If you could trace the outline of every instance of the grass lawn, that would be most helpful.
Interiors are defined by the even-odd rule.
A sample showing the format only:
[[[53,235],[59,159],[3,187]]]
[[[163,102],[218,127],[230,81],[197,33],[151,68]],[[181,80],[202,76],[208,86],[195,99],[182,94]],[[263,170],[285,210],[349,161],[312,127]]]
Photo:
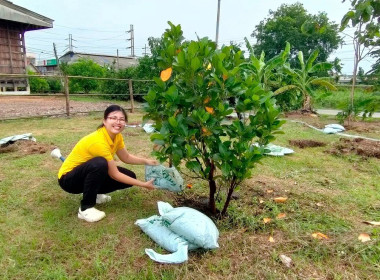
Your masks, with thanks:
[[[77,116],[70,118],[46,118],[0,122],[0,138],[31,132],[40,145],[46,147],[49,152],[43,153],[26,152],[22,149],[0,154],[0,279],[249,279],[380,279],[380,226],[365,225],[362,221],[380,221],[380,159],[350,155],[335,156],[325,152],[340,140],[338,136],[326,135],[297,123],[287,122],[283,127],[284,133],[273,143],[294,149],[295,153],[285,157],[265,157],[261,165],[257,165],[252,178],[244,182],[237,192],[238,198],[231,202],[228,218],[215,221],[220,232],[219,249],[214,251],[200,251],[190,252],[188,262],[180,265],[163,265],[152,262],[144,252],[144,248],[152,248],[159,252],[164,252],[133,223],[138,219],[157,214],[157,201],[161,200],[175,205],[177,201],[205,196],[208,192],[206,183],[185,177],[187,183],[193,183],[193,188],[180,195],[157,190],[151,192],[136,187],[113,193],[111,202],[97,207],[107,213],[106,218],[98,223],[90,224],[78,219],[77,214],[81,196],[65,193],[58,185],[56,175],[60,165],[59,161],[50,157],[50,148],[57,145],[66,156],[81,137],[93,131],[101,123],[102,113],[95,113],[85,116]],[[127,128],[123,131],[127,148],[133,154],[148,157],[153,147],[148,135],[140,128]],[[312,139],[326,143],[325,147],[307,148],[303,149],[290,146],[290,139]],[[280,254],[292,258],[292,266],[288,268],[280,261]],[[141,122],[142,113],[129,114],[130,122]],[[372,240],[363,243],[357,239],[360,233],[368,233]],[[132,166],[140,179],[144,178],[144,167]],[[311,235],[317,231],[327,235],[329,239],[315,239]],[[275,203],[273,197],[288,197],[285,203]],[[264,223],[263,218],[272,218],[271,222]],[[276,218],[280,213],[285,213],[285,218]],[[380,135],[370,135],[379,139]],[[271,236],[274,242],[268,242]]]

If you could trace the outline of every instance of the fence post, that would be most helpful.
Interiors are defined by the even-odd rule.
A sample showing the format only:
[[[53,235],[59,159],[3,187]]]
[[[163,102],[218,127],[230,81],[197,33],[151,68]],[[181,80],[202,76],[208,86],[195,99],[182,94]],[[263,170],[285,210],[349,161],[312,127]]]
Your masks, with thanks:
[[[129,83],[130,100],[131,104],[131,113],[134,113],[134,103],[133,92],[132,79],[129,79],[128,83]]]
[[[66,102],[66,112],[67,116],[70,116],[70,112],[69,95],[69,80],[67,76],[68,75],[64,75],[64,91]]]

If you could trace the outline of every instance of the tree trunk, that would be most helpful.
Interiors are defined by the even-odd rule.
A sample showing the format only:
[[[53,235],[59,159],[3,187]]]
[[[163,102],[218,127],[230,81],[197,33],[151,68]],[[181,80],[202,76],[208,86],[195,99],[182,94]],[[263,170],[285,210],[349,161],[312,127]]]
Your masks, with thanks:
[[[304,99],[303,102],[303,106],[302,111],[311,112],[313,112],[311,108],[311,97],[307,94],[306,94]]]
[[[235,180],[234,178],[231,182],[229,189],[229,191],[224,205],[223,209],[221,213],[221,216],[224,216],[226,214],[232,195],[232,194],[235,188]]]
[[[361,54],[359,38],[358,37],[354,37],[353,43],[355,52],[354,55],[355,55],[354,60],[354,66],[352,82],[351,93],[350,97],[351,101],[350,106],[351,107],[349,111],[351,113],[348,117],[348,122],[352,121],[354,116],[353,117],[354,111],[354,92],[356,83],[358,66],[361,59],[362,59]],[[358,32],[359,35],[362,27],[362,23],[359,23]]]
[[[214,171],[215,167],[213,163],[211,162],[209,175],[208,177],[210,193],[209,196],[209,208],[213,215],[216,215],[215,194],[216,194],[216,183],[213,177],[214,175]]]
[[[359,60],[360,53],[358,53],[359,50],[357,46],[355,49],[355,51],[354,66],[352,82],[350,97],[350,104],[349,106],[351,107],[349,111],[350,113],[350,115],[348,117],[348,125],[350,125],[350,122],[353,121],[354,115],[353,117],[354,111],[354,95],[356,82],[357,76],[357,72],[358,68]],[[355,42],[354,43],[355,45]]]

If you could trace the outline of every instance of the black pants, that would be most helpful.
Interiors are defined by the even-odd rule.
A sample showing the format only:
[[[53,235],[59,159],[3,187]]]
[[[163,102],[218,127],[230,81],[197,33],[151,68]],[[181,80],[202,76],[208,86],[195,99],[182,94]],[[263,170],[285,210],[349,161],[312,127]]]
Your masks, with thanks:
[[[96,157],[76,167],[72,170],[61,177],[58,181],[61,188],[67,192],[75,194],[83,193],[83,198],[81,202],[81,210],[83,211],[96,205],[96,194],[102,194],[109,193],[114,191],[131,187],[132,186],[117,181],[111,178],[108,174],[108,163],[106,159],[102,157]],[[128,169],[122,167],[118,167],[119,171],[132,178],[136,178],[136,174]]]

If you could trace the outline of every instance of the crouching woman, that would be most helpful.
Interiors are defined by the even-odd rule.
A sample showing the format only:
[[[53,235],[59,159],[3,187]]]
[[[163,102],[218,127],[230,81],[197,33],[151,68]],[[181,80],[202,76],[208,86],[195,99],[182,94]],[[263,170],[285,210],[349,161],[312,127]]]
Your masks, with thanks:
[[[125,146],[123,137],[121,133],[125,127],[127,115],[123,108],[117,105],[111,105],[105,110],[103,121],[96,131],[82,138],[75,146],[60,168],[58,175],[58,182],[62,189],[69,193],[78,194],[83,192],[83,198],[78,213],[78,218],[82,219],[88,222],[95,222],[105,218],[105,213],[93,207],[97,204],[103,203],[111,200],[111,197],[107,194],[114,191],[131,187],[133,185],[151,190],[155,188],[153,184],[153,179],[146,182],[137,180],[135,173],[125,168],[117,166],[114,157],[115,153],[121,161],[127,164],[154,165],[159,164],[156,160],[141,158],[128,153]]]

